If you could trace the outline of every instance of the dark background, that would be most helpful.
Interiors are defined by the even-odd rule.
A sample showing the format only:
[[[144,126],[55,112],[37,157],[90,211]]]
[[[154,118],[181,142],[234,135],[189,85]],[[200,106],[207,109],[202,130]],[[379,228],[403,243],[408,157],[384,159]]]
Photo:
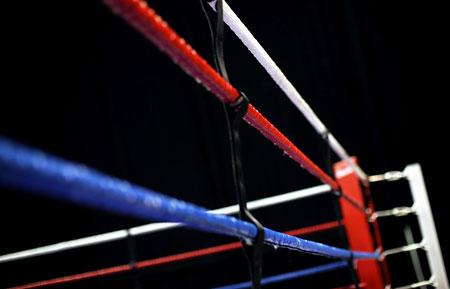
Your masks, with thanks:
[[[0,108],[0,134],[161,192],[210,208],[217,208],[235,203],[224,115],[220,102],[183,72],[152,45],[96,0],[52,1],[8,4],[4,12],[12,18],[4,34],[3,89]],[[444,164],[448,153],[445,137],[447,130],[445,97],[447,77],[443,42],[447,34],[440,8],[430,4],[397,1],[230,1],[230,5],[266,49],[322,120],[350,153],[358,156],[362,167],[369,174],[402,169],[408,164],[418,162],[423,168],[443,252],[448,268],[449,238],[444,234],[449,220]],[[2,228],[0,254],[142,224],[143,221],[78,207],[8,189],[1,189],[0,213]],[[248,95],[252,103],[310,157],[324,168],[323,143],[310,126],[235,36],[226,29],[225,56],[231,82]],[[249,199],[255,199],[311,186],[319,183],[254,130],[245,125],[242,130],[244,163]],[[128,262],[127,249],[124,241],[1,265],[0,287],[14,285]],[[245,258],[237,252],[142,271],[140,277],[144,288],[207,288],[247,280]],[[209,32],[198,1],[151,1],[151,6],[210,63],[212,58]],[[258,211],[256,215],[265,225],[278,230],[287,230],[334,219],[329,195]],[[228,242],[232,239],[181,229],[136,239],[139,260]],[[321,258],[266,247],[264,272],[268,275],[327,262]],[[349,283],[348,271],[342,270],[321,278],[313,277],[281,284],[276,288],[328,288]],[[408,204],[406,189],[406,184],[373,186],[377,208]],[[66,288],[133,288],[133,276],[125,274],[72,285]],[[389,260],[395,286],[415,281],[407,262],[400,256]],[[385,247],[404,244],[399,220],[381,222]],[[343,245],[335,231],[308,237],[328,244]],[[415,227],[415,218],[405,219]]]

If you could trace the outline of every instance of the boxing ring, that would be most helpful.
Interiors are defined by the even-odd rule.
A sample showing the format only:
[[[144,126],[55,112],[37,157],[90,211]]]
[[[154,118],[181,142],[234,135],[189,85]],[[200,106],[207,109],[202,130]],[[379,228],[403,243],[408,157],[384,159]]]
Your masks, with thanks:
[[[20,189],[41,196],[143,220],[160,222],[57,243],[0,256],[0,263],[8,263],[82,248],[178,228],[182,226],[209,233],[234,237],[241,241],[147,260],[136,260],[131,263],[19,285],[10,288],[41,288],[69,283],[193,259],[243,248],[252,252],[249,262],[251,280],[215,288],[258,288],[265,285],[320,274],[348,267],[354,274],[353,284],[345,288],[365,288],[372,289],[391,288],[389,269],[386,260],[389,256],[409,252],[418,277],[417,282],[396,288],[421,288],[427,286],[444,289],[449,288],[443,260],[420,166],[416,164],[407,166],[404,171],[368,176],[338,142],[232,10],[225,1],[209,2],[214,11],[219,7],[223,20],[246,46],[334,152],[342,159],[333,166],[333,175],[327,173],[318,166],[252,105],[247,98],[214,69],[153,10],[145,2],[137,0],[104,0],[105,4],[114,12],[142,34],[198,82],[225,104],[236,110],[240,110],[243,102],[242,119],[258,131],[304,169],[324,184],[318,186],[247,202],[243,197],[236,205],[210,210],[195,205],[108,175],[77,163],[71,162],[0,136],[0,185]],[[263,226],[251,218],[243,218],[242,213],[316,196],[330,194],[335,197],[338,210],[337,220],[283,232],[279,232]],[[331,260],[326,264],[270,276],[261,275],[262,265],[254,255],[262,256],[262,244],[283,248],[302,254],[319,255]],[[408,215],[416,215],[420,226],[422,241],[395,248],[384,249],[377,219],[387,217],[401,217]],[[374,182],[389,182],[401,180],[408,182],[415,203],[409,207],[399,207],[376,212],[369,185]],[[344,234],[349,248],[340,248],[308,240],[308,235],[337,228]],[[418,250],[425,251],[432,276],[424,277],[413,252]],[[239,218],[232,216],[239,213]]]

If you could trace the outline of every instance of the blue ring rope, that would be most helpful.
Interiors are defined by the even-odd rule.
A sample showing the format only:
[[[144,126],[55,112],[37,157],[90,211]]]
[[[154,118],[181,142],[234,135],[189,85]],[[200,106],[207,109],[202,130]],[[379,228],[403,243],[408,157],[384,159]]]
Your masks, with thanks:
[[[314,267],[299,270],[271,276],[267,277],[261,279],[261,285],[266,285],[299,278],[303,277],[310,276],[321,273],[323,273],[342,268],[346,268],[348,265],[346,261],[340,261],[331,263]],[[213,288],[214,289],[238,289],[251,288],[252,284],[250,280],[246,282],[239,283]]]
[[[251,223],[239,220],[233,217],[208,213],[206,209],[153,191],[117,178],[112,177],[83,165],[67,161],[35,149],[24,146],[0,137],[0,183],[9,186],[28,190],[43,196],[66,201],[81,205],[148,220],[155,220],[181,223],[198,230],[241,238],[251,242],[257,233],[256,227]],[[288,235],[269,229],[265,228],[265,243],[294,250],[333,258],[348,259],[352,257],[351,251]],[[364,252],[356,251],[352,254],[354,259],[376,259],[380,256],[378,252]]]

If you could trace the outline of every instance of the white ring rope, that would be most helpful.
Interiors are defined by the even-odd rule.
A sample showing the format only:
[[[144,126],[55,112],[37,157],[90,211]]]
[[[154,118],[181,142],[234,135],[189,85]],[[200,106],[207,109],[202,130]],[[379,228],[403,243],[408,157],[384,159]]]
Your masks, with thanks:
[[[348,163],[362,181],[366,183],[367,181],[367,176],[359,166],[353,162],[351,158],[342,146],[330,132],[299,93],[264,49],[228,5],[224,0],[223,3],[223,15],[224,21],[229,27],[243,43],[265,69],[272,78],[291,101],[302,113],[314,128],[320,136],[327,134],[329,143],[332,149],[340,158]],[[215,10],[216,4],[216,0],[208,3]]]

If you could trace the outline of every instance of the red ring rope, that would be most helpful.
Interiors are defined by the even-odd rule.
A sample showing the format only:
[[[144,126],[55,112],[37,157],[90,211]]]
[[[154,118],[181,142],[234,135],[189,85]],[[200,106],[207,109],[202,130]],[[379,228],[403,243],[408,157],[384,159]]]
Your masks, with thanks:
[[[228,82],[224,79],[182,38],[151,8],[147,6],[147,2],[140,0],[104,0],[105,4],[111,8],[114,12],[120,16],[152,42],[162,51],[166,54],[185,71],[203,85],[223,102],[228,103],[236,101],[240,96],[239,92]],[[324,183],[329,184],[333,189],[338,190],[338,184],[315,164],[303,153],[283,134],[251,105],[249,105],[247,114],[244,117],[246,122],[261,132],[264,136],[275,144],[309,172],[318,178]]]

